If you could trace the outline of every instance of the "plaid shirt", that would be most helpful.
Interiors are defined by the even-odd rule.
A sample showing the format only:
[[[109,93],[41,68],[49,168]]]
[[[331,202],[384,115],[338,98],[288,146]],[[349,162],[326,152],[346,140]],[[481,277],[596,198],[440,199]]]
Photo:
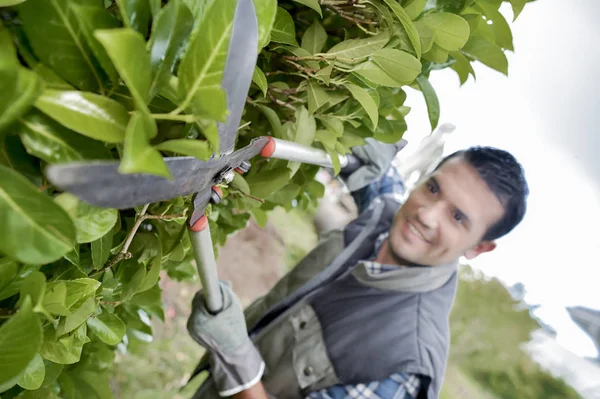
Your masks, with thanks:
[[[353,385],[335,385],[322,390],[311,393],[306,399],[416,399],[421,385],[419,376],[408,373],[396,373],[383,380]],[[367,208],[375,197],[382,195],[393,195],[401,202],[404,196],[404,185],[395,167],[390,167],[382,177],[371,184],[360,192],[361,198],[355,198],[359,204],[361,211]],[[388,265],[373,262],[374,257],[365,263],[371,274],[379,274],[394,270],[402,266]],[[381,246],[388,236],[387,232],[380,235],[375,242],[374,254],[378,253]]]

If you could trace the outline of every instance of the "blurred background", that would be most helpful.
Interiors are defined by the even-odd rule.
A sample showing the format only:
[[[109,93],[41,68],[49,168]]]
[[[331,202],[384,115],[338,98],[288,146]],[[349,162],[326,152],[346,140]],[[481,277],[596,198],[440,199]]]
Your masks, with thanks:
[[[441,123],[452,123],[457,129],[449,135],[431,136],[422,94],[409,91],[406,103],[412,107],[407,119],[410,130],[403,136],[410,142],[394,162],[410,187],[445,154],[473,145],[493,145],[510,151],[523,163],[531,190],[528,212],[522,224],[510,235],[500,240],[498,248],[462,267],[458,295],[451,318],[452,348],[442,398],[600,398],[600,276],[597,244],[600,215],[600,145],[598,101],[600,54],[594,45],[600,41],[600,26],[595,22],[600,10],[598,0],[579,0],[567,3],[557,0],[539,0],[527,6],[513,27],[515,54],[509,54],[509,77],[485,68],[474,69],[480,80],[475,85],[471,77],[462,88],[454,71],[439,71],[430,75],[441,104]],[[342,185],[324,172],[320,175],[328,190],[318,209],[307,213],[274,209],[264,230],[251,221],[248,227],[230,238],[226,246],[220,250],[219,267],[222,279],[230,280],[245,305],[264,293],[317,242],[319,231],[342,225],[353,218],[357,210]],[[203,351],[188,336],[185,326],[192,297],[200,283],[186,280],[194,276],[194,268],[182,268],[179,273],[161,278],[166,309],[165,323],[154,322],[155,341],[118,357],[111,382],[118,398],[189,398],[199,380],[180,392]],[[511,10],[503,10],[510,21]]]

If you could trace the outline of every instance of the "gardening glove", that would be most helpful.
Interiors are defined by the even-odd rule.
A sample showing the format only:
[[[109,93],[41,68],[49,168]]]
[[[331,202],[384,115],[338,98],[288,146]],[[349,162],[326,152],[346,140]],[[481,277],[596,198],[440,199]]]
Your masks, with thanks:
[[[223,298],[223,308],[218,314],[214,315],[209,312],[205,305],[202,291],[197,292],[192,302],[192,312],[187,323],[187,329],[194,340],[209,351],[212,375],[220,396],[230,396],[247,389],[257,383],[262,377],[265,365],[261,356],[247,334],[247,328],[241,303],[232,290],[229,282],[220,281],[220,286]]]
[[[352,153],[359,159],[362,164],[359,168],[345,176],[342,170],[341,177],[344,179],[349,190],[353,192],[367,186],[378,178],[382,177],[390,166],[394,158],[399,151],[406,146],[407,141],[403,139],[393,144],[386,144],[372,138],[367,138],[365,145],[352,148]]]

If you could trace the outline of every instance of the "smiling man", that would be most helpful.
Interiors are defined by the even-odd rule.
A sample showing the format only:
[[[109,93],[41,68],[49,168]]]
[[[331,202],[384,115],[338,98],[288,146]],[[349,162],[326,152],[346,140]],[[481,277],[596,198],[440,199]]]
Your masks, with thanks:
[[[524,218],[528,188],[521,165],[508,152],[488,147],[476,147],[455,153],[444,159],[431,175],[412,192],[403,205],[399,203],[392,187],[403,188],[401,181],[388,181],[386,193],[362,203],[360,216],[340,231],[333,231],[266,295],[253,303],[244,313],[228,283],[221,283],[226,305],[221,313],[212,316],[205,310],[200,292],[195,298],[188,328],[193,338],[208,349],[210,362],[203,362],[197,370],[210,369],[211,375],[194,397],[205,399],[232,396],[239,399],[283,399],[308,398],[317,399],[362,398],[367,399],[438,398],[445,371],[450,338],[448,319],[457,287],[457,263],[461,256],[471,259],[496,247],[495,240],[510,232]],[[387,152],[385,145],[370,142],[372,150],[362,161],[381,164],[381,156]],[[353,187],[358,200],[365,187]]]

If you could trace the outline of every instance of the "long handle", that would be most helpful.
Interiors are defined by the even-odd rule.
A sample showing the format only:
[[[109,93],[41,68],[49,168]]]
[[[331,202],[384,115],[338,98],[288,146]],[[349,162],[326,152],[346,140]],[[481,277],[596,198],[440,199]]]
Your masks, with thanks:
[[[217,314],[223,309],[223,300],[220,288],[209,225],[206,216],[202,216],[192,227],[188,226],[188,230],[193,251],[200,279],[202,284],[206,308],[212,313]]]
[[[331,168],[333,167],[332,161],[330,155],[325,151],[315,148],[284,140],[271,137],[268,137],[269,142],[263,149],[260,154],[264,157],[306,163]],[[342,169],[348,165],[348,161],[347,156],[340,155],[339,158]]]

